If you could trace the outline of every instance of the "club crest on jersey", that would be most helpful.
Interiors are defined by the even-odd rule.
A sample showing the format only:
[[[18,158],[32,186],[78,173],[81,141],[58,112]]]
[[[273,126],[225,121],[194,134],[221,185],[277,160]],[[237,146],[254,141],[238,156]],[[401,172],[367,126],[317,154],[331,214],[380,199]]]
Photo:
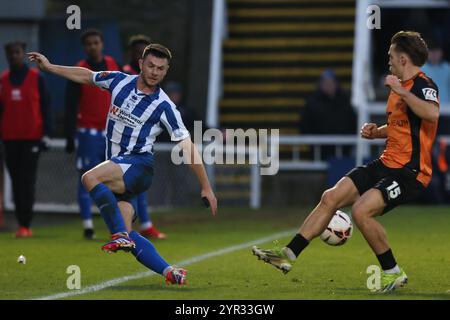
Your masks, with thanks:
[[[422,91],[424,95],[425,100],[429,100],[438,103],[437,92],[435,89],[429,88],[423,88]]]
[[[106,77],[112,72],[105,71],[101,71],[103,72],[99,73],[98,78],[101,79]]]
[[[113,115],[117,115],[119,112],[120,108],[116,106],[112,105],[111,108],[111,112]]]
[[[16,101],[20,101],[22,100],[22,96],[21,91],[20,89],[12,89],[11,94],[11,100]]]

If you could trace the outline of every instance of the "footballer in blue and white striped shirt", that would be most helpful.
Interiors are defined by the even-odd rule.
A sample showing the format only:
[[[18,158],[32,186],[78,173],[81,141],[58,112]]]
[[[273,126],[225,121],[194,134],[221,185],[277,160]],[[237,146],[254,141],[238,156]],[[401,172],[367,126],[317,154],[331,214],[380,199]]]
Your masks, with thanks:
[[[131,201],[134,197],[150,188],[153,174],[153,145],[157,135],[161,133],[163,128],[167,129],[173,141],[178,141],[184,153],[190,155],[190,166],[201,183],[201,197],[206,198],[214,216],[217,209],[217,200],[211,187],[199,154],[186,129],[176,107],[159,85],[167,73],[172,55],[168,48],[158,44],[150,44],[145,49],[139,63],[141,70],[140,75],[130,75],[119,72],[96,72],[80,67],[70,67],[51,64],[44,55],[34,52],[28,53],[30,61],[35,61],[41,70],[53,73],[78,83],[96,85],[111,92],[112,96],[106,127],[106,137],[107,141],[106,156],[107,160],[84,174],[82,178],[82,182],[96,204],[112,235],[112,240],[101,248],[107,252],[115,252],[119,250],[131,251],[138,261],[150,269],[164,276],[167,283],[186,284],[186,270],[170,266],[158,253],[151,242],[132,229],[134,210]]]

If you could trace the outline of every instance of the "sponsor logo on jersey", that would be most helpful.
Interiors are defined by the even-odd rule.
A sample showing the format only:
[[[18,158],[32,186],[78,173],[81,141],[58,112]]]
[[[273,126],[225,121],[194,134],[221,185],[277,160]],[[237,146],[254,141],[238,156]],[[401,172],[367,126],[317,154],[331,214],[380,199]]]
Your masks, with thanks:
[[[138,125],[142,125],[144,123],[139,118],[135,116],[131,113],[125,110],[114,105],[113,104],[110,110],[110,117],[115,120],[119,119],[123,121],[125,125],[134,128]]]
[[[408,127],[409,125],[409,121],[406,119],[393,119],[388,122],[389,127],[390,126],[397,127]]]

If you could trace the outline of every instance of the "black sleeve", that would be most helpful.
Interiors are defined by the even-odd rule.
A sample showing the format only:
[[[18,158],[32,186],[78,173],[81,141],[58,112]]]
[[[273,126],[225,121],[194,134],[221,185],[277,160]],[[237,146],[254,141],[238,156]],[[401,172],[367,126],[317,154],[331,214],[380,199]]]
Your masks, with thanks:
[[[75,136],[77,117],[81,93],[81,89],[80,85],[72,81],[68,81],[66,86],[65,103],[65,114],[64,119],[65,137],[68,139],[73,139]]]
[[[432,102],[438,105],[439,105],[439,93],[438,88],[434,82],[430,79],[425,79],[421,77],[417,77],[414,82],[414,84],[410,91],[419,98],[426,101]]]
[[[40,96],[40,101],[41,113],[43,118],[44,130],[44,135],[49,136],[52,134],[52,120],[50,106],[50,97],[48,92],[46,89],[45,81],[42,75],[40,73],[38,80],[38,88]]]

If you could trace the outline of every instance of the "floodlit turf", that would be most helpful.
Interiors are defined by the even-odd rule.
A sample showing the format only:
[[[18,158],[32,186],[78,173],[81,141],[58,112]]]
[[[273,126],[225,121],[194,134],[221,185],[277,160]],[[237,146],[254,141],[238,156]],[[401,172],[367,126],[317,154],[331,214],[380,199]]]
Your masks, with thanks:
[[[162,277],[158,275],[125,282],[99,291],[67,297],[67,299],[276,299],[450,299],[450,209],[442,207],[404,207],[396,209],[380,219],[385,226],[395,255],[409,277],[408,285],[394,293],[385,295],[371,294],[366,287],[367,276],[366,268],[377,261],[359,232],[355,230],[353,237],[343,247],[330,247],[317,238],[296,262],[292,271],[286,275],[254,258],[249,248],[206,259],[187,266],[189,285],[184,287],[166,286]],[[147,271],[131,255],[123,252],[109,255],[102,252],[99,247],[107,240],[107,232],[100,219],[95,220],[99,240],[89,242],[81,239],[80,221],[69,218],[68,224],[36,228],[34,239],[14,239],[11,233],[0,233],[1,248],[0,253],[0,299],[22,299],[37,298],[58,293],[68,292],[66,281],[69,276],[66,272],[68,265],[78,265],[81,269],[81,283],[83,288],[110,280]],[[160,253],[173,263],[235,245],[244,243],[297,227],[307,212],[303,209],[266,209],[259,211],[229,208],[221,210],[215,219],[203,209],[179,210],[157,214],[155,221],[169,236],[168,240],[154,242]],[[25,265],[17,263],[17,258],[21,253],[28,259]],[[285,244],[290,237],[280,238],[280,244]],[[272,246],[270,242],[260,246]]]

